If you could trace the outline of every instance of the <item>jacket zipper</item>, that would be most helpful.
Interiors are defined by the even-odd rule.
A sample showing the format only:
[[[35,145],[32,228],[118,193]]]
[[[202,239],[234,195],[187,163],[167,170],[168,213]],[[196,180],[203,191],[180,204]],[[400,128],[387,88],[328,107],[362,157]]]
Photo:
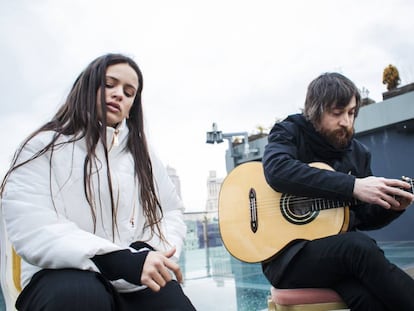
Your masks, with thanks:
[[[119,133],[119,129],[115,129],[112,139],[111,148],[110,148],[111,150],[113,146],[117,147],[119,144],[119,137],[118,139]]]

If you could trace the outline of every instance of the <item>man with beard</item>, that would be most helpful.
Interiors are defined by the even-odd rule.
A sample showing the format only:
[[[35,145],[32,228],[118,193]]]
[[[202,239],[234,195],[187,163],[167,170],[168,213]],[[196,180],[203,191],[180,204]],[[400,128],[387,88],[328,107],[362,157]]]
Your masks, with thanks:
[[[269,141],[263,156],[263,163],[266,180],[271,187],[278,192],[306,198],[320,198],[330,200],[355,201],[357,205],[349,206],[349,223],[346,233],[317,238],[310,241],[302,239],[295,240],[270,259],[263,263],[263,272],[273,286],[277,288],[332,288],[340,295],[352,311],[414,310],[414,279],[386,259],[383,252],[371,238],[359,231],[377,229],[386,225],[401,215],[414,200],[414,196],[406,190],[412,189],[409,184],[400,180],[372,176],[370,164],[371,156],[367,148],[354,138],[354,122],[360,108],[361,98],[358,90],[352,81],[338,73],[325,73],[313,80],[308,87],[303,113],[290,116],[282,122],[275,124],[269,136]],[[324,162],[334,170],[328,170],[310,166],[311,162]]]

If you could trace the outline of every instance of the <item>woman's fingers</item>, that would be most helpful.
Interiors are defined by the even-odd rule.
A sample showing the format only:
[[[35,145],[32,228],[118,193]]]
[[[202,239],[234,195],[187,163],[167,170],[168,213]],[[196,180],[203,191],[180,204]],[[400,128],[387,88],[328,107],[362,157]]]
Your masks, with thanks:
[[[166,283],[172,280],[172,272],[176,277],[178,282],[182,282],[182,274],[179,265],[170,259],[174,254],[176,250],[173,248],[165,252],[150,251],[146,258],[141,276],[141,284],[148,286],[152,290],[157,292],[166,285]]]
[[[177,281],[180,283],[184,282],[183,281],[183,278],[181,270],[178,264],[171,260],[168,260],[166,263],[166,268],[167,266],[169,270],[173,272],[176,277]]]

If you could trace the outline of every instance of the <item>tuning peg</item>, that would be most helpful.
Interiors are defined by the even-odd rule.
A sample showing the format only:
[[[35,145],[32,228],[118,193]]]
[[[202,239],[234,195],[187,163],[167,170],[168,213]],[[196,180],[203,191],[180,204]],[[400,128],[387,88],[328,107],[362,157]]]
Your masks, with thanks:
[[[412,178],[404,176],[401,177],[403,181],[410,182],[414,181],[413,180]]]

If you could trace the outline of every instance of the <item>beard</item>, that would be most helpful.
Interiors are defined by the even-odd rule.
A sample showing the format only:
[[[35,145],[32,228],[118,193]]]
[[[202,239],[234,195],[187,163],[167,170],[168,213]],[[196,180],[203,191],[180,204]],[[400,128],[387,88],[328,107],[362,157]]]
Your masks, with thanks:
[[[350,142],[352,138],[354,133],[354,129],[353,127],[349,128],[341,127],[341,128],[334,130],[321,129],[320,134],[333,146],[338,149],[343,149],[347,147]]]

